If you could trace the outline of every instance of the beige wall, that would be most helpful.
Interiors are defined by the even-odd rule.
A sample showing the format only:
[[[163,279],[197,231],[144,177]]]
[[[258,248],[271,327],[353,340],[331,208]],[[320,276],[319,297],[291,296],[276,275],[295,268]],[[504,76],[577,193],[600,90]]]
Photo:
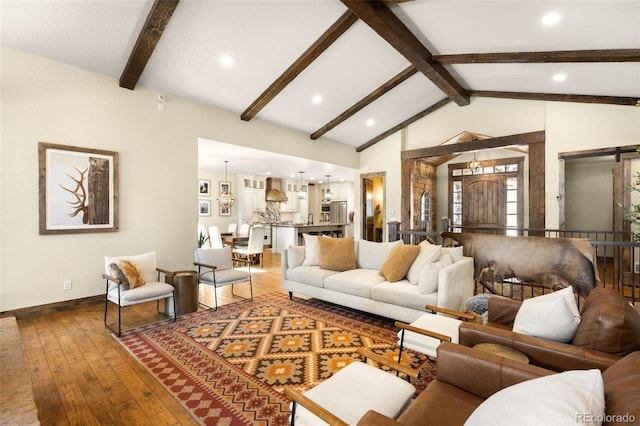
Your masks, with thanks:
[[[474,98],[469,106],[459,107],[451,103],[408,127],[405,145],[407,150],[437,145],[464,131],[477,133],[495,137],[541,130],[546,130],[546,228],[557,228],[559,221],[558,201],[559,185],[558,153],[616,146],[640,144],[640,108],[622,106],[494,99],[486,98],[482,99]],[[446,216],[447,193],[441,194],[443,186],[439,184],[439,216]],[[470,161],[471,155],[458,157],[454,162]],[[364,157],[361,158],[361,167],[368,167]],[[440,169],[447,165],[439,167],[439,176],[443,176]],[[399,182],[392,182],[388,185],[399,185]],[[483,154],[479,153],[477,158],[482,159]]]
[[[197,228],[197,141],[200,137],[358,168],[358,155],[352,148],[326,140],[321,144],[310,140],[306,134],[282,128],[257,119],[247,123],[240,120],[238,115],[168,96],[164,112],[158,112],[156,106],[157,93],[140,88],[133,91],[119,88],[116,80],[3,47],[1,51],[1,90],[0,227],[0,311],[4,311],[96,295],[104,293],[104,283],[101,277],[104,256],[156,250],[159,265],[171,269],[191,268]],[[120,232],[71,235],[38,235],[38,164],[37,145],[39,141],[118,151],[120,155]],[[73,280],[73,290],[63,291],[63,280]]]
[[[450,104],[359,154],[352,148],[326,140],[320,145],[305,134],[260,121],[242,122],[237,115],[169,96],[162,114],[156,108],[157,93],[140,88],[133,91],[119,88],[116,80],[2,47],[1,52],[0,233],[0,311],[9,310],[101,294],[105,290],[101,275],[104,255],[130,254],[150,250],[157,250],[159,264],[170,269],[190,269],[197,225],[197,141],[199,137],[328,162],[359,169],[354,178],[356,237],[360,235],[360,196],[359,177],[361,173],[386,172],[385,201],[385,221],[400,220],[400,151],[436,145],[466,130],[492,137],[546,129],[547,150],[546,155],[547,227],[554,228],[558,223],[558,152],[626,145],[640,144],[640,108],[598,105],[490,99],[473,99],[471,105],[462,108]],[[38,231],[38,141],[120,151],[120,233],[39,236]],[[63,280],[73,279],[73,290],[63,292]],[[447,200],[439,193],[439,205]]]

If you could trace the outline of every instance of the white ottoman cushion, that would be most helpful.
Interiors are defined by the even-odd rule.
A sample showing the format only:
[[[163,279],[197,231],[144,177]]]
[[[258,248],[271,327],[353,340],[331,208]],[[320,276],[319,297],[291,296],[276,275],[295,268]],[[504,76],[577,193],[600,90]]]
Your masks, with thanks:
[[[361,362],[353,362],[314,388],[303,394],[349,424],[355,424],[368,410],[373,409],[391,418],[395,418],[405,410],[415,393],[415,388],[408,382],[390,373]],[[324,422],[300,405],[297,405],[295,423],[299,425],[320,425],[327,426]]]
[[[445,335],[451,337],[451,342],[457,344],[459,336],[459,326],[462,321],[441,315],[431,314],[424,314],[410,324],[415,327]],[[439,339],[423,335],[412,331],[404,330],[404,340],[403,347],[411,349],[427,355],[434,358],[437,356],[437,348],[441,342]],[[400,346],[400,340],[402,333],[402,329],[398,333],[398,343]]]

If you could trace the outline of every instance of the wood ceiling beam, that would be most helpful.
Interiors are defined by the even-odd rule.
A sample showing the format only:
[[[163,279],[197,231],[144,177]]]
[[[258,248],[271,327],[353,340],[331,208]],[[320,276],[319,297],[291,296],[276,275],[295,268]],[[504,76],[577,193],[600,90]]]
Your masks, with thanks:
[[[460,106],[468,105],[471,99],[465,90],[442,65],[434,61],[431,53],[393,12],[389,8],[384,2],[377,0],[368,1],[356,0],[340,0],[344,4],[400,53],[413,65],[436,85],[443,92]]]
[[[119,86],[125,88],[132,90],[134,89],[149,60],[176,8],[180,0],[156,0],[153,4],[123,71],[119,80]]]
[[[352,11],[347,11],[326,31],[286,70],[241,114],[241,119],[245,121],[249,121],[306,68],[328,48],[359,19]]]
[[[390,129],[377,136],[365,143],[357,147],[355,151],[360,152],[366,149],[385,138],[407,126],[429,114],[433,112],[453,101],[449,98],[445,98],[432,105],[426,109],[411,117]]]
[[[471,141],[445,145],[440,145],[432,147],[404,151],[400,154],[402,160],[453,154],[477,150],[500,148],[516,145],[528,145],[545,141],[545,131],[537,131],[533,132],[512,135]]]
[[[465,54],[433,55],[433,60],[444,65],[478,63],[553,63],[576,62],[640,62],[640,49],[615,49],[611,50],[583,50],[561,51],[525,52],[476,53]]]
[[[314,140],[317,139],[349,118],[359,111],[379,98],[418,72],[418,71],[414,66],[410,66],[380,86],[349,108],[340,114],[332,120],[310,135],[310,138]]]
[[[566,102],[583,103],[610,104],[615,105],[638,106],[640,99],[636,97],[602,96],[598,95],[558,94],[546,93],[511,92],[491,91],[484,91],[470,90],[469,93],[471,96],[480,97],[503,98],[525,100],[552,101]]]

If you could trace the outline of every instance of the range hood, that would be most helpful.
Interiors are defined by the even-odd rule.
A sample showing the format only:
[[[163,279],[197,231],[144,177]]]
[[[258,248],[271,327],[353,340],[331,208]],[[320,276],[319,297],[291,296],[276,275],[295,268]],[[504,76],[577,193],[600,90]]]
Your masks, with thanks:
[[[288,197],[282,190],[282,180],[278,178],[270,178],[270,177],[266,179],[266,188],[265,197],[266,201],[274,201],[281,202],[288,201]]]

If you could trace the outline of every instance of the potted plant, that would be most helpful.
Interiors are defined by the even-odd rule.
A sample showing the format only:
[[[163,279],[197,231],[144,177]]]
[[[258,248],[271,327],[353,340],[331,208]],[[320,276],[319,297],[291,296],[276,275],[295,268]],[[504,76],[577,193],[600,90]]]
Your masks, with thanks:
[[[208,241],[209,241],[209,236],[204,234],[201,230],[199,233],[198,240],[198,248],[202,248],[204,244]]]

